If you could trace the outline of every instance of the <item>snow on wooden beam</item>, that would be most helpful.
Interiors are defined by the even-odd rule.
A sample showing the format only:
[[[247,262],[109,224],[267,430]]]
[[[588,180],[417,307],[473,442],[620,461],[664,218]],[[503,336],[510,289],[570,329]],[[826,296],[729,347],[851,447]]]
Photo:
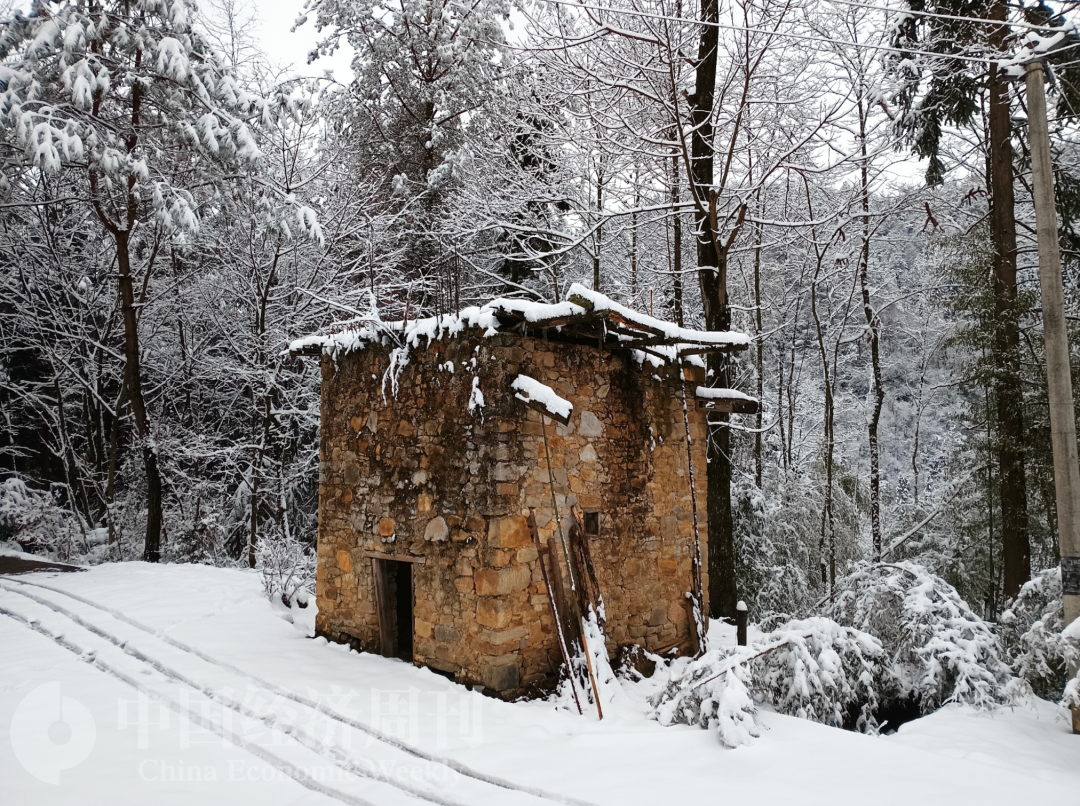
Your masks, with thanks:
[[[525,300],[500,298],[492,301],[486,306],[496,312],[498,316],[511,322],[523,324],[530,329],[540,329],[552,327],[560,327],[592,317],[581,307],[569,301],[554,304],[542,303]]]
[[[564,425],[568,425],[573,409],[572,403],[560,397],[549,387],[526,375],[519,374],[516,379],[512,382],[511,387],[515,392],[515,397],[542,415],[546,415]]]
[[[720,352],[729,352],[740,351],[746,349],[746,345],[733,345],[729,346],[717,345],[698,345],[682,343],[677,345],[680,356],[701,355]]]
[[[718,344],[710,345],[690,344],[658,337],[647,339],[636,339],[623,342],[620,346],[635,349],[645,349],[658,346],[673,346],[677,347],[679,355],[683,356],[690,355],[700,355],[712,353],[725,353],[743,350],[746,346],[734,345],[722,345]]]
[[[426,557],[420,556],[395,554],[391,554],[370,550],[366,550],[362,552],[363,556],[368,558],[412,563],[422,565],[427,563]]]
[[[291,342],[288,351],[292,357],[322,354],[337,358],[377,343],[395,349],[411,349],[445,339],[453,339],[468,329],[480,329],[486,337],[515,330],[524,335],[540,331],[559,340],[582,344],[595,339],[598,348],[639,350],[666,363],[677,362],[679,357],[697,354],[743,350],[751,343],[747,335],[732,331],[702,331],[690,329],[635,311],[576,283],[569,288],[569,299],[553,304],[521,299],[499,298],[480,306],[469,306],[454,314],[445,314],[408,321],[383,322],[373,314],[334,324],[327,329]]]
[[[320,356],[323,350],[323,340],[317,336],[304,339],[299,339],[294,341],[290,346],[288,353],[291,358],[307,356]]]
[[[673,323],[658,319],[628,308],[575,282],[568,291],[568,300],[575,305],[592,313],[602,314],[617,325],[639,334],[649,334],[641,340],[641,346],[680,345],[680,352],[692,351],[699,352],[728,351],[745,349],[749,344],[749,336],[733,331],[701,331],[684,328]]]
[[[695,390],[695,396],[698,400],[698,406],[711,411],[744,414],[757,414],[759,406],[758,401],[734,389],[697,386]]]

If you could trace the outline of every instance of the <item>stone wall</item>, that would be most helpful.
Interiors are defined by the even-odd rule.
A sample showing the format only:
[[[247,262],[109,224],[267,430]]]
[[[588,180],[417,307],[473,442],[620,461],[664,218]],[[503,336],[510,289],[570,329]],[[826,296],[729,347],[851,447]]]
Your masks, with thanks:
[[[475,330],[412,350],[395,381],[386,374],[392,358],[388,348],[368,347],[339,361],[323,357],[323,375],[317,592],[319,633],[370,651],[379,651],[371,552],[423,558],[414,566],[414,659],[421,663],[510,695],[549,678],[559,662],[559,651],[537,555],[524,515],[532,508],[544,540],[556,530],[539,416],[514,398],[509,385],[519,372],[532,376],[575,404],[569,427],[547,422],[547,433],[560,517],[568,518],[567,501],[600,513],[600,534],[588,538],[606,608],[609,653],[632,642],[650,649],[690,648],[692,640],[685,595],[692,588],[693,525],[679,374],[696,370],[638,365],[632,358],[593,347],[506,334],[485,337]],[[702,550],[706,549],[704,412],[689,409]]]

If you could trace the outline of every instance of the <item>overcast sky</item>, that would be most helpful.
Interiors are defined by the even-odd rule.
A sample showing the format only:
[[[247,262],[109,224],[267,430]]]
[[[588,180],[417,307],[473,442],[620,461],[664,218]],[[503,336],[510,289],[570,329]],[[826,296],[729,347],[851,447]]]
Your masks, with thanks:
[[[348,83],[352,77],[351,67],[352,51],[347,45],[329,58],[323,57],[311,65],[307,65],[307,55],[321,37],[316,32],[313,18],[294,33],[290,30],[304,10],[304,0],[237,0],[241,6],[246,5],[254,9],[258,18],[258,34],[262,49],[275,65],[283,68],[291,66],[296,75],[320,76],[329,68],[339,82]],[[214,0],[197,0],[202,15],[214,13]],[[13,6],[29,13],[33,0],[15,0]]]
[[[346,83],[351,79],[351,49],[344,47],[330,58],[322,57],[310,65],[306,63],[307,55],[321,36],[317,35],[313,18],[294,32],[290,30],[299,16],[303,13],[304,0],[248,0],[256,9],[259,19],[259,35],[263,49],[275,64],[281,67],[292,66],[292,71],[299,75],[322,75],[325,70],[330,69],[337,80]]]

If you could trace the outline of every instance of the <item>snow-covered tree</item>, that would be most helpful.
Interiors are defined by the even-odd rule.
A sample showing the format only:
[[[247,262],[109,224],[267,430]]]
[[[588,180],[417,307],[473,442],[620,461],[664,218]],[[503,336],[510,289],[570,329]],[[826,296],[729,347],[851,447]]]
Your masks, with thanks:
[[[461,268],[453,244],[456,225],[450,204],[469,156],[467,131],[471,121],[501,94],[513,61],[502,30],[511,10],[508,0],[482,0],[467,4],[443,0],[309,0],[307,7],[321,29],[330,29],[319,49],[330,53],[343,36],[355,50],[353,69],[356,77],[338,107],[350,120],[350,125],[367,133],[365,165],[379,165],[385,198],[397,207],[404,248],[398,264],[408,286],[404,290],[414,309],[443,309],[458,299]]]
[[[193,27],[195,4],[182,0],[141,0],[137,2],[38,2],[28,16],[20,13],[4,24],[0,40],[0,58],[3,62],[0,125],[8,149],[2,188],[8,198],[58,203],[38,196],[45,176],[64,173],[77,189],[77,197],[111,240],[115,254],[123,326],[124,398],[135,417],[146,482],[147,519],[144,558],[155,562],[160,555],[163,492],[159,457],[151,415],[146,403],[139,321],[148,283],[168,248],[198,232],[200,207],[229,205],[229,184],[256,167],[260,156],[254,128],[271,125],[285,101],[272,102],[246,91]],[[268,194],[263,214],[267,224],[318,237],[314,212]]]

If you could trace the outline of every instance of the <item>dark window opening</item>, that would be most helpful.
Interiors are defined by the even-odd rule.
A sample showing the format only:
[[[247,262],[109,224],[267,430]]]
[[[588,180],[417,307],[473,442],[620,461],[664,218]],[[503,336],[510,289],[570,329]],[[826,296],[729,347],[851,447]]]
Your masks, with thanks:
[[[395,657],[409,662],[413,661],[413,606],[412,563],[382,559],[372,559],[375,582],[380,634],[380,653],[386,657]]]
[[[600,535],[600,513],[597,511],[586,511],[584,514],[584,530],[587,535]]]

